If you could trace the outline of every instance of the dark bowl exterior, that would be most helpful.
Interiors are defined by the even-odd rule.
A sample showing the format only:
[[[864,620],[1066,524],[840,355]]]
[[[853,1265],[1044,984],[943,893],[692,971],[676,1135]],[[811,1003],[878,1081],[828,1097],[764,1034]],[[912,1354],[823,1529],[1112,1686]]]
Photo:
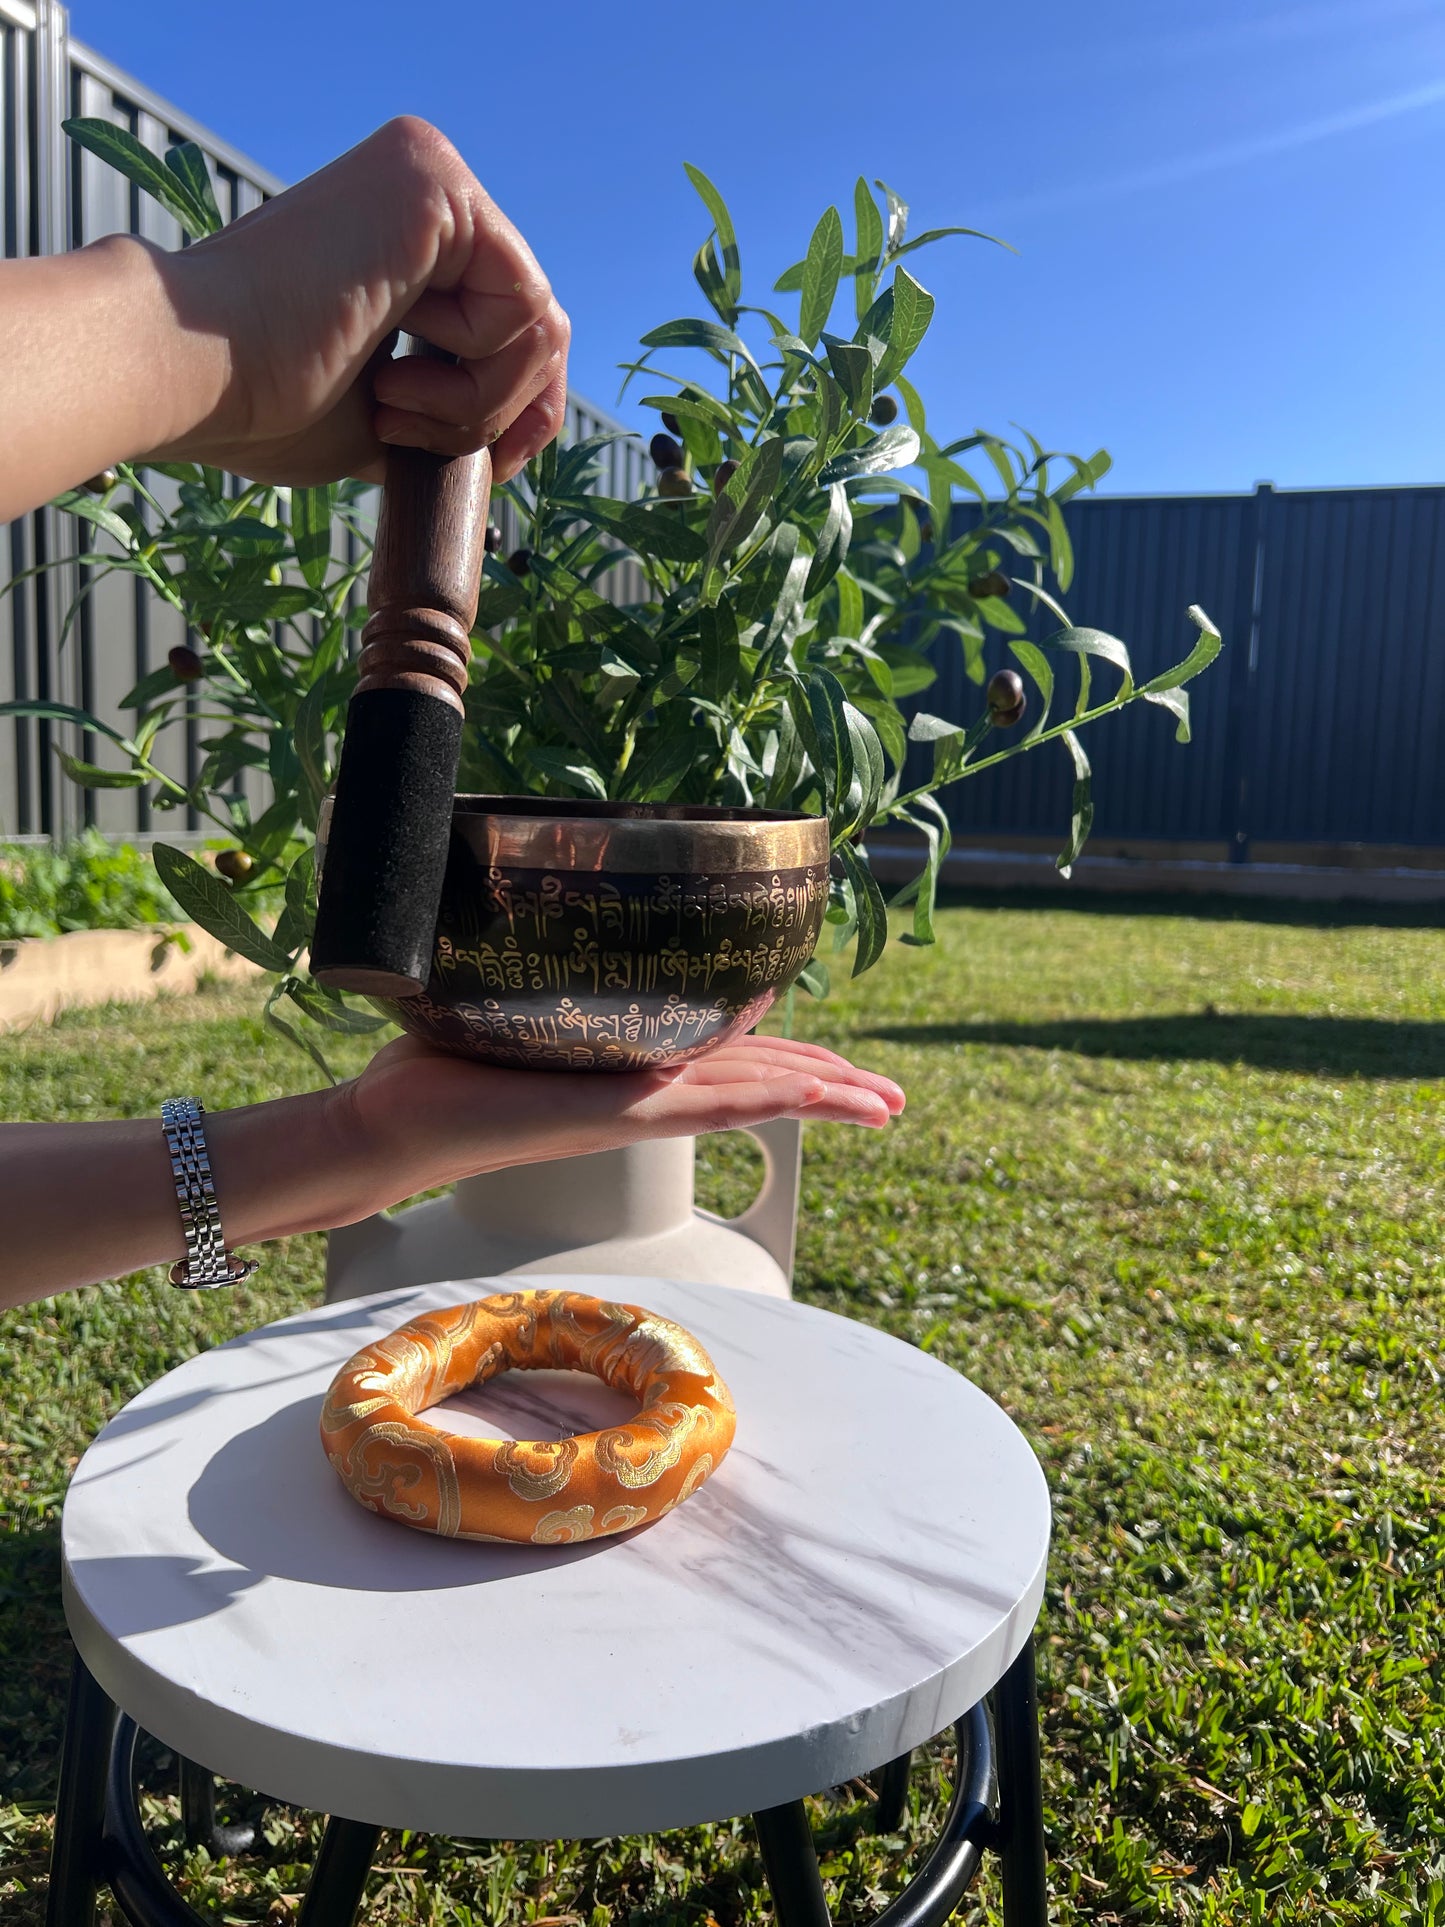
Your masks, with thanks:
[[[762,812],[464,796],[457,797],[431,977],[422,996],[376,1004],[409,1033],[461,1055],[512,1068],[582,1071],[632,1070],[686,1062],[751,1029],[810,960],[822,927],[829,889],[829,835],[826,820]]]

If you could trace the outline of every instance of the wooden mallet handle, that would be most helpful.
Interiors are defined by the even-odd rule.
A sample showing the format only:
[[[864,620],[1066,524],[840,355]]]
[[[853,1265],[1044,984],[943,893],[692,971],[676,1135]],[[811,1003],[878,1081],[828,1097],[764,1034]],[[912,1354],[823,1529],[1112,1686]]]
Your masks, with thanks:
[[[391,998],[416,995],[427,983],[446,863],[470,657],[470,633],[477,610],[492,470],[488,451],[450,459],[399,446],[390,450],[368,593],[369,610],[332,806],[312,949],[312,975],[329,988]]]

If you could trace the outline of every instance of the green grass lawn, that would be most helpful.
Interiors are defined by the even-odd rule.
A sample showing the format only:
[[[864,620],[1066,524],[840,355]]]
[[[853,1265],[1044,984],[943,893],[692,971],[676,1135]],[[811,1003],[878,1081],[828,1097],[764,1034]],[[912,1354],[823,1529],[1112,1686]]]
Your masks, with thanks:
[[[887,1135],[815,1129],[808,1138],[798,1292],[809,1300],[880,1325],[956,1364],[1007,1406],[1039,1451],[1055,1498],[1057,1532],[1040,1638],[1048,1831],[1058,1922],[1445,1922],[1445,1488],[1442,1483],[1445,1142],[1445,931],[1304,919],[963,905],[945,912],[937,951],[894,950],[874,975],[799,1013],[799,1029],[899,1077],[912,1106]],[[100,1423],[128,1396],[190,1352],[321,1295],[321,1242],[299,1238],[230,1296],[177,1294],[149,1275],[0,1319],[4,1422],[0,1454],[0,1920],[25,1927],[41,1921],[48,1819],[68,1658],[56,1583],[57,1518],[69,1470]],[[392,1927],[434,1922],[739,1922],[768,1917],[749,1831],[741,1824],[662,1838],[554,1848],[385,1836],[367,1917]],[[214,1108],[305,1084],[308,1072],[231,991],[143,1011],[85,1015],[0,1045],[0,1115],[59,1118],[154,1113],[164,1095],[193,1088]],[[865,1830],[866,1790],[837,1790],[815,1812],[837,1918],[865,1919],[926,1837],[950,1763],[943,1747],[930,1760],[904,1839],[881,1843]],[[216,1921],[284,1921],[295,1908],[314,1834],[303,1815],[265,1808],[265,1856],[216,1866],[174,1844],[172,1860],[192,1904]],[[708,1200],[731,1209],[744,1197],[748,1155],[723,1139],[706,1153]],[[162,1838],[179,1838],[160,1770],[150,1811]],[[996,1920],[997,1889],[984,1883],[959,1917]]]

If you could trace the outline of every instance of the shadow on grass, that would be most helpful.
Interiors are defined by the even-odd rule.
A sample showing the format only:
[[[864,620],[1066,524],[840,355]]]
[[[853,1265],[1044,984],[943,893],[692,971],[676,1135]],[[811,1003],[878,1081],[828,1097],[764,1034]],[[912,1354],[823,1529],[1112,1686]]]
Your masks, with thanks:
[[[59,1524],[0,1531],[0,1802],[50,1802],[54,1796],[72,1652],[61,1604],[59,1578]]]
[[[1216,894],[1107,892],[1087,889],[985,888],[955,886],[939,889],[938,904],[942,908],[1020,912],[1065,912],[1107,917],[1171,917],[1217,922],[1239,922],[1330,929],[1350,927],[1412,928],[1445,928],[1445,904],[1430,902],[1307,901],[1284,898],[1247,898]]]
[[[1445,1023],[1324,1016],[1202,1013],[1142,1017],[1062,1019],[1045,1022],[983,1022],[885,1026],[862,1032],[868,1038],[918,1046],[969,1044],[1066,1051],[1089,1057],[1134,1060],[1200,1060],[1272,1070],[1339,1076],[1425,1080],[1445,1077]]]

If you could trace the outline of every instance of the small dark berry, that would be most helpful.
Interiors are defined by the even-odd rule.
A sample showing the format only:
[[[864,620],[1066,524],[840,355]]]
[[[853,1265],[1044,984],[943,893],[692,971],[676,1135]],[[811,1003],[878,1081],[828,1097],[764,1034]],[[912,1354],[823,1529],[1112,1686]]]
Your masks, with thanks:
[[[1012,585],[1009,577],[999,570],[995,569],[969,580],[968,591],[971,596],[981,599],[995,597],[1004,598],[1009,595]]]
[[[507,560],[506,565],[513,575],[523,579],[529,574],[532,554],[531,550],[527,548],[518,548]]]
[[[649,445],[649,452],[656,467],[660,470],[681,468],[684,460],[682,448],[672,436],[659,433],[653,436]]]
[[[195,650],[185,645],[177,645],[168,651],[169,665],[177,681],[184,683],[193,682],[201,678],[204,672],[202,660]]]
[[[108,467],[88,479],[82,486],[88,491],[97,494],[104,494],[117,485],[119,479],[115,470]]]
[[[487,553],[494,554],[500,551],[503,539],[502,532],[497,524],[489,522],[485,534],[485,548]]]
[[[681,437],[682,431],[678,419],[671,412],[663,412],[661,417],[663,425],[669,433],[675,437]]]
[[[658,477],[658,491],[661,496],[671,498],[685,498],[693,493],[693,486],[691,478],[683,468],[677,466],[663,469]]]
[[[739,465],[736,460],[728,459],[720,463],[714,472],[712,483],[715,496],[721,495],[733,475],[737,472]]]
[[[898,414],[898,403],[891,395],[881,394],[874,399],[870,413],[870,419],[877,426],[885,426],[894,422]]]
[[[994,727],[1010,728],[1022,719],[1026,706],[1026,692],[1022,679],[1016,671],[1000,670],[988,681],[986,699]]]
[[[242,849],[219,851],[214,858],[215,868],[221,876],[232,882],[242,882],[250,873],[254,867],[253,859]]]

